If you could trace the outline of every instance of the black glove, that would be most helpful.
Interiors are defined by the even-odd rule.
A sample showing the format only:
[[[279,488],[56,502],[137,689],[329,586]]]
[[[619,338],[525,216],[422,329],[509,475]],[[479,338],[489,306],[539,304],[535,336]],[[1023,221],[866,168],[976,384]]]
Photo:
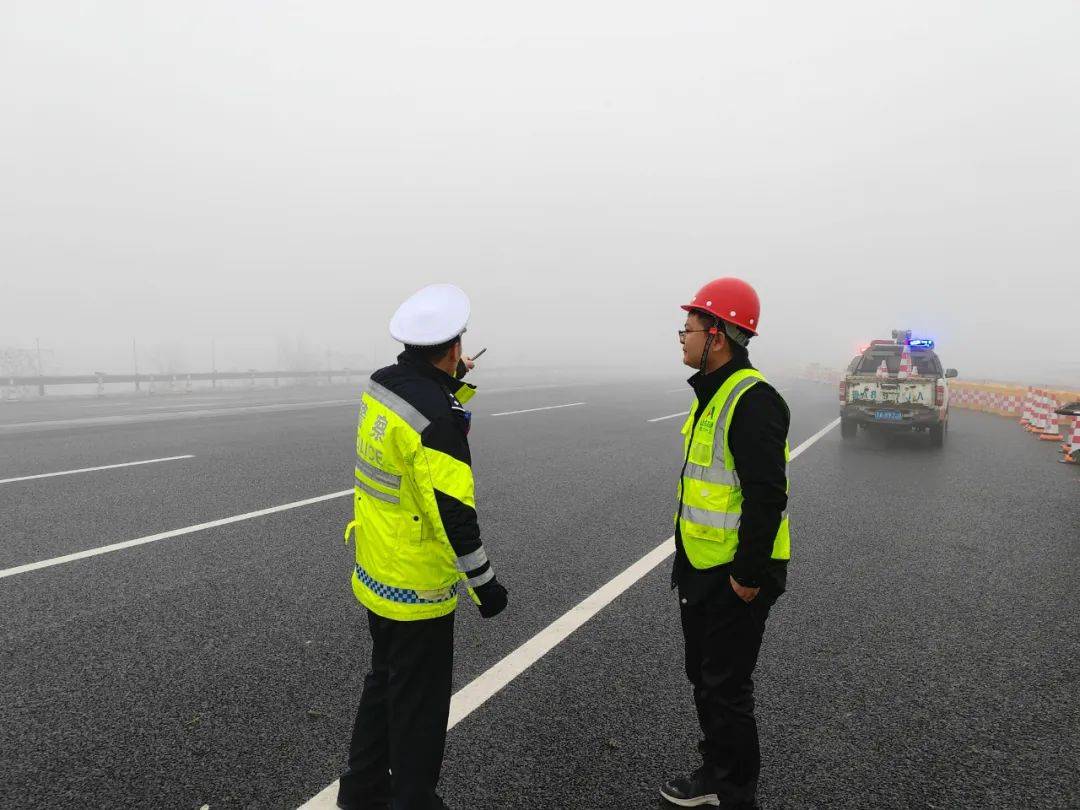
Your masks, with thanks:
[[[491,618],[503,611],[507,605],[507,590],[494,578],[486,583],[475,588],[474,592],[480,601],[479,610],[482,617]]]

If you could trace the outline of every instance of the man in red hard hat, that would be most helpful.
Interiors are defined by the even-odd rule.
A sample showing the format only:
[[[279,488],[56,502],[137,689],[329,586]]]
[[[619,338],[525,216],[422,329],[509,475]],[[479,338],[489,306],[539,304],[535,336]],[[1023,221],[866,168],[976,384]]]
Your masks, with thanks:
[[[760,763],[758,733],[754,713],[753,674],[770,608],[785,589],[790,536],[786,510],[789,410],[782,397],[750,363],[746,345],[759,329],[760,299],[750,284],[735,278],[720,278],[705,285],[683,309],[687,312],[685,327],[679,331],[684,363],[697,371],[688,381],[696,399],[684,426],[684,463],[679,487],[675,526],[676,552],[671,585],[678,590],[685,645],[685,662],[703,735],[699,748],[703,762],[693,773],[668,780],[661,788],[661,796],[673,805],[689,807],[755,808]]]

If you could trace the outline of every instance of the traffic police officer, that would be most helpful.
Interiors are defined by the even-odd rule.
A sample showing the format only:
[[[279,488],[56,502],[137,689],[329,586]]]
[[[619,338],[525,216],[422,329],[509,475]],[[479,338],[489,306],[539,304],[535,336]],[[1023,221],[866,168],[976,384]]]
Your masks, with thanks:
[[[347,769],[340,779],[337,806],[356,809],[431,810],[445,807],[435,791],[441,769],[451,693],[454,612],[459,587],[470,595],[484,617],[494,616],[505,608],[508,598],[488,559],[477,522],[468,435],[471,414],[464,407],[476,388],[459,380],[466,368],[460,343],[471,311],[467,295],[454,285],[440,284],[425,287],[402,304],[391,320],[390,333],[406,347],[395,364],[373,372],[362,394],[356,443],[354,518],[346,529],[346,540],[356,538],[352,591],[367,610],[373,654],[353,729]]]
[[[678,589],[685,646],[685,662],[703,735],[700,745],[703,765],[689,775],[668,780],[661,788],[663,798],[678,806],[754,807],[760,762],[752,678],[770,608],[785,588],[791,538],[786,511],[789,411],[782,397],[749,362],[747,343],[757,332],[760,314],[759,298],[751,286],[736,278],[721,278],[706,284],[684,308],[688,313],[684,329],[679,331],[684,363],[698,371],[688,380],[696,398],[684,426],[684,458],[675,519],[676,552],[671,585]]]

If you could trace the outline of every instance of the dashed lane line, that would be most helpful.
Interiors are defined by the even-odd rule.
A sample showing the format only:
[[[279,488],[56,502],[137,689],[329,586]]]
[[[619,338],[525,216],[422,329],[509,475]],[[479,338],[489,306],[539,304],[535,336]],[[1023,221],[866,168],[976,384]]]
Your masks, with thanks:
[[[819,440],[835,427],[840,424],[841,419],[838,417],[829,423],[790,452],[789,456],[789,460],[793,460],[799,456],[803,452]]]
[[[502,416],[511,415],[556,409],[585,405],[585,402],[575,402],[573,403],[547,406],[511,411],[494,413],[490,416]]]
[[[342,399],[311,402],[238,406],[218,408],[205,408],[194,410],[123,414],[97,417],[85,417],[40,421],[12,423],[0,423],[0,435],[8,432],[63,429],[75,427],[134,424],[138,423],[209,418],[220,416],[260,413],[279,413],[358,404],[359,399]]]
[[[142,537],[35,562],[0,570],[0,579],[55,566],[158,541],[235,523],[354,494],[354,489],[345,490],[250,512]]]
[[[106,470],[158,463],[177,460],[194,458],[193,454],[159,458],[85,468],[55,472],[0,479],[0,484],[4,484],[32,480]]]
[[[670,419],[681,416],[686,416],[689,412],[688,410],[684,410],[676,413],[654,418],[646,420],[649,423],[653,423],[662,421]]]

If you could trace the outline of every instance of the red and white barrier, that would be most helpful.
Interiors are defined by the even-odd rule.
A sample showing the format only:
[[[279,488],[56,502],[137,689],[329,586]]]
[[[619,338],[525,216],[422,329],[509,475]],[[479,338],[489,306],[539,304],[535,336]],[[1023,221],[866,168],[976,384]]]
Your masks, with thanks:
[[[977,386],[953,383],[950,387],[951,403],[957,407],[1014,416],[1025,409],[1025,397],[1021,390],[994,386]]]
[[[1029,387],[1026,390],[1023,401],[1021,417],[1019,422],[1021,426],[1027,427],[1031,424],[1034,418],[1034,396],[1033,389]]]
[[[1062,445],[1064,456],[1060,461],[1063,463],[1076,464],[1080,464],[1080,416],[1072,416],[1072,422],[1071,429],[1065,436],[1066,440]]]
[[[1031,433],[1041,433],[1046,423],[1046,402],[1044,394],[1040,389],[1035,389],[1033,393],[1034,404],[1033,405],[1033,416],[1027,428]]]

